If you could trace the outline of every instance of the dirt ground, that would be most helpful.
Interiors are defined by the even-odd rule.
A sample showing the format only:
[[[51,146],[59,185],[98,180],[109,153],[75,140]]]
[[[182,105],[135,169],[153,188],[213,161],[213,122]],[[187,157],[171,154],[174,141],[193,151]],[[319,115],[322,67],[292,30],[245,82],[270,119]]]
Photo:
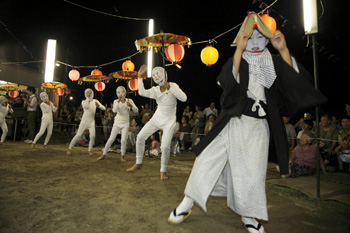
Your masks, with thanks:
[[[198,206],[194,206],[192,214],[182,225],[172,225],[166,222],[169,214],[179,203],[183,197],[183,192],[195,158],[192,153],[187,152],[170,158],[168,170],[169,181],[161,181],[159,177],[160,160],[156,158],[145,158],[142,170],[135,173],[125,172],[135,162],[135,154],[130,153],[126,155],[127,162],[121,163],[119,153],[108,153],[106,161],[99,161],[95,160],[101,153],[102,147],[95,147],[93,156],[87,155],[87,148],[75,147],[71,156],[65,154],[67,146],[63,144],[50,145],[48,149],[43,149],[41,144],[37,144],[37,149],[31,149],[29,145],[22,142],[7,142],[0,147],[0,232],[117,232],[134,233],[143,232],[147,233],[208,232],[246,232],[238,216],[226,206],[226,199],[210,197],[207,204],[208,212],[204,212]],[[267,192],[269,213],[269,221],[263,223],[267,233],[296,232],[305,232],[310,233],[327,232],[346,233],[350,232],[350,218],[349,207],[340,204],[332,205],[319,204],[288,196],[278,191],[268,188]]]

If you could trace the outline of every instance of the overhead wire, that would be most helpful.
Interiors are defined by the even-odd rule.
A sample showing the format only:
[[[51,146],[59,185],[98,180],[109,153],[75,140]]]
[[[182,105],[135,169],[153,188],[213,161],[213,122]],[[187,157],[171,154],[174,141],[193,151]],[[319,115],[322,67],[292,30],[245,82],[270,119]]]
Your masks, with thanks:
[[[144,18],[130,17],[122,16],[108,13],[100,11],[83,6],[73,2],[67,0],[63,0],[63,1],[76,6],[86,10],[101,14],[109,16],[114,17],[125,19],[132,20],[150,20],[150,18]]]

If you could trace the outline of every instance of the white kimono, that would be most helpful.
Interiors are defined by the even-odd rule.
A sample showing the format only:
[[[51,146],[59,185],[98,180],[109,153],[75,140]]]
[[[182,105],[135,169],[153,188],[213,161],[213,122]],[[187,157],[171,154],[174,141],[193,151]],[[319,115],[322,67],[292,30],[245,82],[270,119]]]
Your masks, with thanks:
[[[268,221],[266,194],[265,188],[269,145],[270,131],[268,123],[266,118],[255,118],[250,116],[242,115],[239,117],[232,117],[223,129],[216,137],[201,153],[196,159],[190,176],[185,189],[185,194],[190,197],[206,211],[206,203],[209,195],[218,196],[227,196],[227,204],[233,211],[242,216],[247,216]],[[271,86],[275,80],[273,75],[265,79],[265,83],[259,80],[261,72],[256,70],[260,67],[249,66],[249,80],[247,94],[249,98],[255,100],[252,110],[253,112],[258,111],[260,116],[266,115],[265,111],[261,108],[255,108],[259,105],[259,101],[266,103],[264,85]],[[232,72],[238,83],[240,80],[240,76],[236,77],[236,72],[233,67]],[[298,67],[293,57],[293,67],[298,73]],[[272,60],[267,59],[264,64],[273,65]],[[270,69],[272,73],[275,71]]]

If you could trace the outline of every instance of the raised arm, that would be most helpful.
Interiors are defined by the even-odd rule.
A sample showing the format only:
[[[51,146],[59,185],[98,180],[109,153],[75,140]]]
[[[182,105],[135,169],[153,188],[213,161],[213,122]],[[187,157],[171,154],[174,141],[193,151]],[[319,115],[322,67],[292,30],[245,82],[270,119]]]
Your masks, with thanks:
[[[132,99],[127,99],[128,103],[128,105],[131,109],[133,112],[138,113],[138,111],[139,111],[137,107],[133,101]]]
[[[173,94],[177,99],[183,102],[185,102],[187,100],[187,96],[180,88],[176,83],[170,83],[169,82],[170,86],[169,92]]]
[[[44,113],[48,113],[50,110],[50,106],[47,104],[43,102],[43,103],[40,104],[41,111]]]
[[[51,109],[52,107],[52,112],[54,112],[54,114],[57,110],[57,108],[50,100]]]
[[[153,88],[145,90],[147,89],[144,88],[143,77],[142,77],[147,71],[147,67],[146,65],[142,65],[139,70],[138,73],[138,83],[139,89],[138,91],[139,95],[146,97],[155,99],[156,98],[156,94],[154,89]]]
[[[291,66],[292,66],[292,61],[290,53],[286,43],[285,37],[281,31],[277,30],[271,37],[270,39],[271,43],[276,50],[278,50],[278,51],[285,62]]]
[[[102,110],[105,111],[106,109],[107,108],[98,101],[99,100],[94,99],[94,100],[96,107],[97,107]]]

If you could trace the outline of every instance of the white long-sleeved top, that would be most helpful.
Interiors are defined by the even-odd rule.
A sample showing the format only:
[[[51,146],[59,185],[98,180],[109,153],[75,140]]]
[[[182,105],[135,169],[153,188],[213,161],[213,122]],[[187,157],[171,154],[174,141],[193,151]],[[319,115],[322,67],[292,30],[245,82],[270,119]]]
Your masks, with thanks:
[[[8,105],[6,106],[0,105],[0,122],[3,122],[10,111],[11,115],[13,113],[13,109],[9,107],[11,106]]]
[[[176,118],[176,113],[177,99],[183,102],[187,101],[187,96],[180,88],[176,83],[170,82],[169,81],[170,89],[161,93],[160,86],[154,86],[151,88],[146,90],[144,87],[143,81],[142,79],[138,79],[139,92],[138,90],[139,95],[150,98],[155,99],[158,106],[153,118],[163,121],[166,119],[172,118]]]
[[[132,99],[130,99],[126,98],[124,103],[121,101],[118,102],[118,99],[115,100],[113,104],[113,108],[112,111],[118,115],[115,116],[115,120],[114,122],[118,124],[129,124],[130,122],[130,111],[132,111],[136,113],[138,112],[138,108],[137,107],[134,103]],[[128,101],[132,106],[133,107],[129,107],[127,104]]]
[[[43,102],[40,105],[40,106],[42,113],[42,118],[40,119],[47,121],[52,121],[53,119],[53,115],[52,113],[57,111],[57,107],[54,106],[52,102],[50,102],[50,105],[47,104]]]
[[[104,111],[106,109],[98,100],[94,99],[88,99],[90,98],[83,100],[82,103],[83,109],[84,111],[81,122],[87,123],[87,122],[95,119],[96,107],[96,103],[100,104],[99,105],[99,108]]]

